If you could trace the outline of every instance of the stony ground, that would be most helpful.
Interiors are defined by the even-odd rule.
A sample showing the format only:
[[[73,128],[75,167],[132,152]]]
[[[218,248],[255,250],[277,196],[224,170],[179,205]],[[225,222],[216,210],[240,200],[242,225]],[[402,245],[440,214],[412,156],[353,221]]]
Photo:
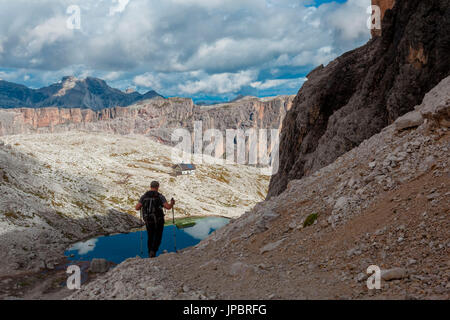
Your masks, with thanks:
[[[70,299],[333,299],[450,299],[450,239],[449,235],[450,181],[449,161],[450,133],[448,127],[450,115],[449,80],[436,91],[431,93],[416,110],[311,176],[290,182],[287,190],[279,196],[263,202],[195,247],[176,254],[165,254],[154,260],[130,259],[73,294]],[[366,283],[366,269],[372,265],[378,265],[382,270],[383,279],[380,290],[368,290]]]
[[[134,207],[140,196],[147,190],[151,180],[160,180],[161,191],[169,199],[173,197],[178,200],[175,213],[177,217],[196,216],[216,216],[237,217],[263,199],[267,191],[269,177],[262,175],[260,169],[246,166],[199,164],[195,176],[172,176],[172,148],[158,144],[143,136],[124,136],[101,133],[69,132],[55,134],[23,135],[0,137],[0,255],[0,277],[27,270],[53,269],[71,243],[103,234],[125,232],[140,225]]]

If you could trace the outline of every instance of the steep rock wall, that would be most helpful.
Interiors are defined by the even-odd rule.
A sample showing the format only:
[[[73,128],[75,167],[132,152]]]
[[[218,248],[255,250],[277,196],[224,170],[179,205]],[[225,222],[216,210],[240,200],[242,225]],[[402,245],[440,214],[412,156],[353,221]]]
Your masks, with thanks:
[[[409,1],[397,1],[392,9],[385,12],[382,27],[383,33],[381,37],[375,37],[362,47],[347,53],[338,58],[325,67],[321,66],[317,68],[307,76],[308,80],[303,86],[294,100],[293,107],[284,120],[280,146],[280,168],[277,174],[272,177],[268,197],[280,194],[286,187],[290,180],[302,178],[331,163],[337,158],[378,132],[400,116],[410,111],[421,102],[425,94],[450,73],[450,32],[450,2],[446,0],[432,0],[428,1],[413,0]]]
[[[117,107],[95,111],[88,109],[71,109],[51,108],[33,109],[27,108],[0,110],[0,135],[54,132],[60,132],[74,130],[98,131],[121,134],[143,134],[155,137],[161,142],[170,144],[172,130],[176,128],[184,128],[192,131],[194,121],[202,121],[204,130],[215,128],[223,131],[227,129],[245,129],[254,128],[279,129],[286,113],[292,106],[294,96],[279,96],[269,100],[251,99],[245,99],[224,105],[208,107],[195,106],[191,99],[176,98],[162,99],[153,99],[128,107]]]

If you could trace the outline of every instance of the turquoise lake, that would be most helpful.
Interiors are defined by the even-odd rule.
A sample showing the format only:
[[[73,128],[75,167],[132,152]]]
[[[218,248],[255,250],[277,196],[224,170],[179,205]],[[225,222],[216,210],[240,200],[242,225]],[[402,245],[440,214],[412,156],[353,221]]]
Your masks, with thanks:
[[[101,258],[117,264],[122,262],[129,258],[133,258],[139,256],[143,258],[148,258],[147,241],[147,231],[141,231],[94,238],[87,241],[81,242],[75,244],[65,252],[66,257],[71,261],[90,261],[95,258]],[[207,237],[213,232],[225,226],[229,221],[229,219],[218,217],[208,217],[195,220],[195,225],[190,225],[185,228],[179,228],[173,225],[165,226],[161,245],[156,255],[161,255],[164,251],[171,252],[175,252],[175,245],[174,232],[176,232],[176,249],[180,250],[185,248],[194,246]]]

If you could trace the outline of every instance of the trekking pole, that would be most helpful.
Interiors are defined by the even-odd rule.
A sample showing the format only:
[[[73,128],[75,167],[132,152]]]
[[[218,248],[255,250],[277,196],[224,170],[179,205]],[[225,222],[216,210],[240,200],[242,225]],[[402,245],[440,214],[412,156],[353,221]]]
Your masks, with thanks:
[[[143,232],[141,227],[140,234],[140,256],[142,259],[143,251]],[[142,208],[140,212],[141,218],[142,221],[143,219]]]
[[[141,228],[140,235],[140,255],[142,259],[143,253],[143,232]]]
[[[175,223],[174,212],[174,208],[172,205],[173,224],[174,230],[174,245],[175,253],[177,253],[176,244],[176,230],[177,228]],[[172,199],[173,201],[173,198]]]

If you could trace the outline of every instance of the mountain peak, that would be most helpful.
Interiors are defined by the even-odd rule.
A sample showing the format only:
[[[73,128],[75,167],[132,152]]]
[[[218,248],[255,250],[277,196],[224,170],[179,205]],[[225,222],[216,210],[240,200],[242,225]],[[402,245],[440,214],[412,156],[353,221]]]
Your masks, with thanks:
[[[72,82],[79,81],[77,80],[79,79],[74,76],[64,76],[61,80],[61,82]]]
[[[95,111],[119,106],[123,107],[131,105],[142,100],[146,100],[161,97],[158,93],[153,90],[143,94],[133,91],[124,92],[120,90],[110,87],[103,79],[92,77],[88,77],[81,79],[74,76],[64,76],[59,82],[37,90],[13,83],[6,83],[0,87],[0,108],[19,108],[23,107],[32,108],[56,107],[63,108],[74,108],[91,109]]]

